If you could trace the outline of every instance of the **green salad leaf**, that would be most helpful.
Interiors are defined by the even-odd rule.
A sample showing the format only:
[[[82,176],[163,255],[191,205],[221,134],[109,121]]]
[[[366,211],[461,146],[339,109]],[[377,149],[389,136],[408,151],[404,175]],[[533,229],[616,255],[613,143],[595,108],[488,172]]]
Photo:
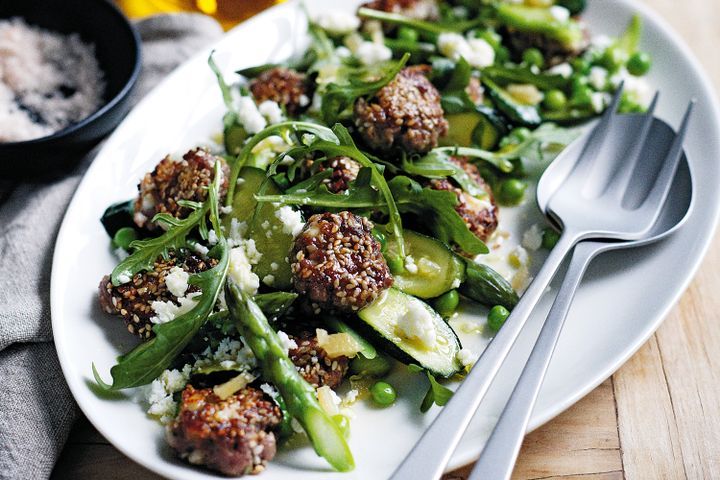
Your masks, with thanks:
[[[450,32],[456,32],[461,33],[478,26],[482,23],[483,18],[476,18],[471,20],[459,21],[448,23],[427,21],[410,18],[401,14],[382,11],[364,7],[362,7],[358,10],[357,15],[362,18],[377,20],[387,24],[408,27],[423,33],[433,38],[440,34]]]
[[[452,397],[453,391],[437,382],[437,381],[433,375],[426,371],[426,374],[430,383],[430,386],[421,404],[420,409],[422,413],[426,412],[435,404],[439,406],[444,406]]]
[[[488,192],[472,178],[469,176],[465,170],[451,161],[451,151],[436,149],[422,157],[414,160],[403,158],[402,163],[403,170],[409,174],[429,178],[440,178],[449,177],[453,178],[464,191],[475,197],[487,197]]]

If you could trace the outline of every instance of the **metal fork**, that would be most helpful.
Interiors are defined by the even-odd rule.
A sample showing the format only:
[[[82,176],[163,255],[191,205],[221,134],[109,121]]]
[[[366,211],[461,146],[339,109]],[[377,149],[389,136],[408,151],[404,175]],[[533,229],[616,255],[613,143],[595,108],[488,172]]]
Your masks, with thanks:
[[[559,241],[507,320],[453,396],[391,478],[398,480],[412,479],[417,480],[439,478],[456,446],[532,311],[564,259],[577,243],[585,239],[638,240],[649,233],[656,221],[670,189],[682,152],[682,144],[692,109],[690,104],[680,131],[658,163],[653,147],[647,141],[654,120],[653,113],[657,103],[657,94],[645,116],[618,116],[616,111],[622,92],[622,85],[601,120],[586,140],[582,149],[569,149],[562,153],[579,155],[573,168],[548,202],[547,213],[564,229]],[[520,442],[508,447],[514,452],[509,467],[511,472]],[[483,478],[495,479],[504,477],[483,472]],[[645,182],[631,181],[633,176],[642,176]]]

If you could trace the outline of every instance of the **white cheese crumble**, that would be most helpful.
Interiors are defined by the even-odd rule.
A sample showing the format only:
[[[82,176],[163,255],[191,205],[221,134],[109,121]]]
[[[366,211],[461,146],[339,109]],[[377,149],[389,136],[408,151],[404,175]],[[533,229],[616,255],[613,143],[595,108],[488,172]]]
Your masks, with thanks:
[[[508,255],[508,262],[515,268],[519,268],[528,266],[529,262],[529,256],[526,249],[522,246],[516,246]]]
[[[416,274],[418,271],[418,266],[417,266],[413,257],[409,255],[408,254],[405,258],[404,262],[404,266],[407,271],[412,274]]]
[[[444,56],[457,61],[461,56],[473,67],[481,68],[489,66],[493,64],[495,60],[495,52],[491,45],[483,39],[475,38],[467,39],[458,33],[450,32],[439,34],[437,42],[438,49]]]
[[[348,34],[358,29],[360,25],[360,19],[353,14],[338,10],[331,10],[318,15],[314,18],[314,22],[323,29],[334,35],[339,35]]]
[[[345,395],[343,400],[343,404],[346,405],[351,405],[356,402],[359,395],[359,391],[356,389],[350,389]]]
[[[299,234],[304,226],[305,222],[303,221],[301,212],[295,210],[289,206],[283,206],[276,210],[274,214],[283,224],[283,232],[290,235],[294,238]]]
[[[355,52],[355,55],[362,64],[368,66],[392,59],[392,52],[388,47],[383,44],[365,41],[359,45]]]
[[[553,18],[559,22],[564,23],[569,21],[571,15],[569,10],[567,8],[557,5],[553,5],[550,9],[550,13],[553,17]]]
[[[273,286],[274,284],[275,279],[274,275],[270,274],[268,274],[263,277],[262,281],[265,285],[269,286]]]
[[[284,116],[282,111],[278,103],[274,101],[270,100],[266,100],[258,105],[258,110],[261,115],[265,118],[270,125],[279,123],[284,120]]]
[[[242,240],[247,230],[247,223],[238,221],[236,218],[232,218],[231,220],[229,236],[234,245],[238,245]]]
[[[125,284],[130,282],[131,281],[131,277],[125,274],[121,274],[119,275],[118,276],[118,280],[119,284]]]
[[[197,304],[198,300],[195,298],[203,294],[199,291],[190,293],[186,296],[182,296],[177,299],[179,304],[178,305],[171,301],[153,301],[151,304],[151,309],[157,314],[149,319],[154,324],[161,324],[169,322],[193,309]]]
[[[148,386],[144,387],[145,400],[149,405],[147,412],[150,416],[158,417],[162,424],[167,424],[172,420],[177,411],[177,404],[173,399],[173,394],[183,389],[187,383],[190,373],[190,366],[186,365],[181,372],[175,369],[171,370],[166,370]]]
[[[275,262],[272,262],[270,265],[271,270],[273,271],[277,271],[279,269],[279,265]]]
[[[177,266],[173,266],[165,278],[165,283],[168,290],[171,294],[177,297],[183,297],[188,288],[189,273]]]
[[[247,346],[242,344],[240,341],[225,337],[220,342],[215,352],[212,352],[209,346],[194,363],[193,369],[199,369],[216,363],[227,369],[234,369],[250,371],[257,367],[257,361],[251,349]]]
[[[233,282],[244,292],[248,294],[254,295],[257,291],[260,285],[259,277],[252,271],[251,264],[245,249],[243,246],[231,248],[230,253],[228,274],[228,278]]]
[[[609,102],[611,98],[608,93],[598,92],[594,92],[591,96],[591,105],[596,113],[602,113]]]
[[[532,226],[523,233],[522,241],[521,243],[523,247],[527,249],[532,251],[536,251],[541,248],[542,244],[542,231],[537,224],[533,224]]]
[[[129,255],[129,254],[126,250],[121,247],[119,247],[114,250],[114,253],[119,260],[120,261],[122,261],[126,259]]]
[[[202,256],[204,256],[208,254],[209,250],[207,247],[199,243],[195,242],[196,243],[193,243],[192,247],[194,251]]]
[[[260,385],[260,390],[264,392],[265,394],[274,399],[276,399],[279,395],[279,393],[276,388],[268,383],[264,383]]]
[[[233,208],[229,205],[225,206],[222,206],[220,207],[220,211],[221,213],[226,215],[231,213]]]
[[[608,80],[608,72],[605,68],[597,66],[593,66],[590,70],[588,77],[590,85],[598,91],[603,90],[606,88]]]
[[[551,68],[547,71],[549,74],[562,76],[564,78],[569,78],[573,75],[573,70],[572,66],[568,63],[562,63]]]
[[[282,346],[286,353],[292,349],[297,349],[298,347],[297,343],[292,339],[282,330],[277,330],[277,334],[280,340]]]
[[[255,103],[250,97],[243,96],[236,99],[236,111],[238,116],[238,120],[248,134],[252,134],[257,133],[262,130],[268,125],[263,115],[259,111]]]
[[[436,342],[436,332],[432,316],[426,307],[419,301],[412,301],[409,304],[403,316],[399,318],[396,326],[399,335],[407,339],[416,340],[426,348],[432,348]]]
[[[457,358],[460,363],[465,367],[471,367],[475,364],[479,357],[478,355],[471,350],[467,348],[462,348],[457,354]]]
[[[208,240],[207,240],[210,245],[215,245],[218,243],[219,239],[216,232],[212,229],[208,231]]]

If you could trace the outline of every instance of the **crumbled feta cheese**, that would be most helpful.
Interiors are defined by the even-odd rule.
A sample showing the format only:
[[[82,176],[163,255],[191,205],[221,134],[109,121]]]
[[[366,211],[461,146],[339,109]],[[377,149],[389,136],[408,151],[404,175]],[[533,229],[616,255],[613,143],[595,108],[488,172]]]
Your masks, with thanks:
[[[422,302],[417,301],[410,302],[404,315],[398,319],[397,328],[398,334],[404,338],[417,340],[422,345],[427,348],[433,347],[436,342],[436,332],[432,316]]]
[[[359,46],[355,52],[355,55],[362,64],[367,66],[376,64],[388,60],[392,58],[392,52],[388,47],[383,44],[379,43],[365,41]]]
[[[232,211],[232,206],[228,205],[229,206],[222,206],[220,207],[220,211],[221,213],[226,215],[231,213]]]
[[[131,281],[131,277],[125,274],[121,274],[119,275],[118,276],[118,280],[119,284],[125,284],[130,282]]]
[[[348,405],[355,403],[359,395],[359,393],[357,389],[350,389],[346,394],[343,400],[343,404]]]
[[[149,406],[147,413],[160,419],[161,423],[165,424],[169,423],[175,415],[177,410],[177,405],[172,396],[175,393],[182,390],[186,386],[190,373],[189,365],[186,365],[181,371],[175,370],[166,370],[148,386],[144,389],[145,399]]]
[[[279,269],[279,265],[275,262],[272,262],[270,265],[271,270],[273,271],[277,271]]]
[[[283,206],[275,211],[275,216],[283,223],[283,232],[292,236],[295,237],[299,234],[304,226],[305,222],[303,221],[301,212],[295,210],[289,206]]]
[[[212,229],[208,231],[208,243],[211,245],[215,245],[217,244],[219,240],[217,234],[214,230],[215,229]]]
[[[413,257],[409,255],[408,254],[405,258],[404,262],[404,266],[407,271],[412,274],[416,274],[418,271],[418,266],[417,266]]]
[[[340,46],[335,49],[335,55],[340,58],[343,59],[350,58],[348,57],[352,56],[352,52],[346,47],[344,46]]]
[[[307,95],[303,94],[301,94],[298,101],[300,107],[305,107],[310,104],[310,100]]]
[[[550,9],[550,13],[556,21],[563,23],[569,21],[571,15],[570,12],[567,8],[557,5],[553,5]]]
[[[529,256],[526,249],[521,246],[517,246],[508,254],[508,262],[515,268],[520,268],[529,265]]]
[[[538,250],[542,245],[542,232],[540,228],[537,224],[533,224],[532,226],[523,233],[522,241],[521,243],[523,247],[529,250],[534,251]]]
[[[119,247],[114,250],[114,252],[117,258],[121,261],[125,260],[129,255],[129,253],[124,249],[120,247]]]
[[[487,67],[493,64],[495,60],[495,52],[491,45],[483,39],[477,38],[467,39],[458,33],[450,32],[439,34],[437,42],[438,50],[445,56],[454,60],[458,60],[461,56],[472,66],[479,68]]]
[[[591,105],[595,113],[602,113],[611,98],[608,94],[601,92],[594,92],[591,96]]]
[[[559,75],[565,78],[570,78],[573,73],[573,68],[569,63],[565,62],[550,68],[547,72],[553,75]]]
[[[465,367],[472,367],[480,357],[471,350],[467,348],[462,348],[457,354],[457,358],[460,363]]]
[[[178,298],[178,305],[171,301],[153,301],[151,304],[151,309],[157,314],[149,319],[153,324],[161,324],[169,322],[193,309],[197,304],[196,297],[200,296],[201,292],[197,291]]]
[[[607,85],[608,79],[608,72],[605,68],[597,66],[593,66],[590,71],[588,77],[590,85],[597,90],[600,91],[605,89]]]
[[[230,226],[230,239],[234,241],[237,245],[243,238],[247,230],[247,223],[243,221],[243,222],[238,221],[236,218],[232,218]]]
[[[282,330],[278,330],[277,334],[284,349],[287,352],[292,349],[297,349],[298,347],[297,343],[292,339]]]
[[[273,286],[274,284],[275,279],[274,275],[270,274],[263,276],[262,282],[266,285],[269,286]]]
[[[249,97],[243,96],[236,99],[236,111],[238,116],[238,120],[248,134],[252,134],[257,133],[265,128],[268,125],[266,121],[259,111],[254,101]]]
[[[279,395],[279,393],[275,387],[267,383],[264,383],[260,385],[260,390],[264,392],[267,395],[274,399],[276,399]]]
[[[596,49],[603,50],[610,46],[613,42],[612,38],[604,34],[600,34],[593,37],[591,41],[591,45]]]
[[[193,243],[192,247],[194,251],[202,256],[208,255],[209,249],[203,245],[199,243],[195,242],[196,243]]]
[[[256,245],[254,240],[251,239],[244,242],[245,250],[248,259],[251,265],[257,265],[262,257],[262,253],[257,250]]]
[[[274,101],[270,100],[266,100],[258,105],[258,110],[261,115],[265,118],[270,125],[279,123],[283,121],[284,119],[283,113],[278,103]]]
[[[624,82],[624,93],[630,101],[634,102],[646,109],[652,101],[655,92],[645,78],[634,76],[630,74],[624,69],[620,73],[621,78]]]
[[[348,34],[358,29],[360,25],[360,19],[356,16],[347,12],[339,10],[331,10],[317,15],[314,19],[314,23],[333,35],[341,35]]]
[[[259,278],[256,274],[252,272],[251,265],[245,250],[242,246],[231,249],[228,273],[228,278],[232,281],[243,291],[248,294],[254,295],[257,291],[260,285]]]
[[[173,266],[165,278],[165,283],[168,290],[171,294],[177,297],[183,297],[188,288],[189,273],[177,266]]]

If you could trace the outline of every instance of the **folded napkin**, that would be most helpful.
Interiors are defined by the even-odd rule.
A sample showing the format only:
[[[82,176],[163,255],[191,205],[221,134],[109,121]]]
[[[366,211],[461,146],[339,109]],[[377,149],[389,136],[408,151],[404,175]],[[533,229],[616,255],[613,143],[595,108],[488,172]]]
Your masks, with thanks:
[[[51,265],[55,241],[63,215],[80,179],[92,160],[95,152],[90,152],[69,175],[41,182],[13,184],[0,178],[0,479],[41,479],[49,476],[71,428],[77,409],[63,377],[52,341],[49,296]],[[185,59],[222,34],[220,26],[210,17],[192,14],[176,14],[153,17],[136,23],[143,42],[143,69],[134,97],[135,102]]]

